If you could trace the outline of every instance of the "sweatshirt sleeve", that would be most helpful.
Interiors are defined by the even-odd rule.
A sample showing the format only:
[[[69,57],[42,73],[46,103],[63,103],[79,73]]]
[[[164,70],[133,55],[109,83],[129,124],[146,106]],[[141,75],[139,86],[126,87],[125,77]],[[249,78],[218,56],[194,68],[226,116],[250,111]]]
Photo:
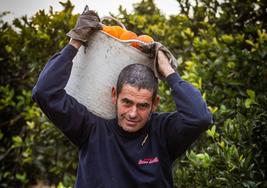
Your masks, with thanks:
[[[172,91],[172,95],[175,103],[177,111],[169,114],[165,129],[166,137],[166,141],[167,147],[171,157],[175,160],[178,156],[185,152],[185,151],[197,138],[201,133],[207,129],[212,123],[212,116],[208,109],[206,104],[202,98],[200,91],[198,90],[190,84],[183,80],[181,78],[178,73],[174,73],[165,78],[168,84]]]
[[[68,44],[61,52],[56,54],[51,58],[42,71],[39,76],[37,83],[33,89],[32,94],[33,99],[40,107],[45,114],[75,145],[79,147],[85,140],[88,136],[91,128],[90,124],[92,125],[97,118],[86,109],[86,107],[79,103],[74,98],[67,94],[64,89],[68,81],[71,72],[72,66],[72,61],[76,54],[78,50],[74,47]]]

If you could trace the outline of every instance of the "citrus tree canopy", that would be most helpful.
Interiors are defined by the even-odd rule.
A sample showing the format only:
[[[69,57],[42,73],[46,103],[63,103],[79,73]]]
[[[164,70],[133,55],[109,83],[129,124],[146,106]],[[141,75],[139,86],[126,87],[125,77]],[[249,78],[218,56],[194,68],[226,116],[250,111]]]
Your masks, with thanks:
[[[174,183],[176,187],[245,187],[249,188],[260,187],[267,187],[266,177],[267,161],[267,71],[267,16],[266,12],[267,4],[262,0],[195,0],[189,1],[177,0],[180,10],[176,15],[166,16],[158,9],[152,0],[144,0],[134,5],[134,11],[129,13],[123,7],[119,7],[119,14],[114,16],[123,22],[128,29],[139,35],[147,35],[167,46],[180,63],[177,70],[184,80],[190,82],[201,91],[214,117],[214,124],[192,147],[189,151],[176,161],[173,171]],[[45,184],[61,187],[72,187],[75,180],[77,164],[77,149],[50,123],[31,98],[31,91],[42,68],[51,56],[65,46],[69,40],[65,35],[75,24],[77,16],[72,13],[74,6],[69,1],[61,2],[62,11],[55,12],[52,7],[49,12],[41,10],[29,18],[25,16],[14,19],[12,23],[2,21],[7,12],[0,13],[0,113],[0,187],[27,187],[41,182]],[[165,83],[161,82],[159,87],[161,98],[160,111],[170,111],[175,109],[169,89]]]

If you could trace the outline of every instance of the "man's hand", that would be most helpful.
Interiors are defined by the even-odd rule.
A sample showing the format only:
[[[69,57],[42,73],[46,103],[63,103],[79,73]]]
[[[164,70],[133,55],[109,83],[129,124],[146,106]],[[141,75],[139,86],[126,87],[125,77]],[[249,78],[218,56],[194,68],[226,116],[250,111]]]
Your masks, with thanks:
[[[158,42],[152,42],[154,43],[146,44],[140,44],[141,50],[142,51],[147,54],[152,58],[154,58],[154,65],[153,70],[156,77],[160,79],[164,79],[165,78],[172,73],[174,73],[178,65],[178,64],[175,58],[172,54],[165,46]]]
[[[79,41],[83,44],[86,44],[90,36],[94,31],[99,30],[103,27],[100,24],[100,19],[96,12],[89,10],[88,6],[86,6],[84,11],[78,18],[75,27],[67,33],[67,37],[68,36],[72,39],[74,39],[74,40],[77,45],[77,41]],[[70,44],[73,42],[71,39],[70,43]]]
[[[170,61],[166,55],[160,50],[159,49],[157,56],[158,54],[157,59],[158,59],[157,68],[158,72],[165,78],[171,74],[175,72],[175,71],[172,66],[171,67]]]

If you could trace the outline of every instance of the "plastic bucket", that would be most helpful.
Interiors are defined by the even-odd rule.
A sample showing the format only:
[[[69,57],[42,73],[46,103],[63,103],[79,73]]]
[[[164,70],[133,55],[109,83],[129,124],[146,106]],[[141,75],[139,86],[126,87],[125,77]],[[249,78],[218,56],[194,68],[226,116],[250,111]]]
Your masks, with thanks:
[[[117,79],[120,72],[126,65],[138,63],[146,65],[151,68],[153,67],[153,60],[139,50],[133,47],[131,47],[129,42],[121,41],[100,31],[94,33],[90,40],[86,49],[82,46],[79,50],[73,61],[73,66],[69,80],[65,88],[67,92],[82,104],[86,106],[89,111],[103,118],[108,119],[116,118],[115,106],[112,104],[111,95],[112,86],[116,86]]]

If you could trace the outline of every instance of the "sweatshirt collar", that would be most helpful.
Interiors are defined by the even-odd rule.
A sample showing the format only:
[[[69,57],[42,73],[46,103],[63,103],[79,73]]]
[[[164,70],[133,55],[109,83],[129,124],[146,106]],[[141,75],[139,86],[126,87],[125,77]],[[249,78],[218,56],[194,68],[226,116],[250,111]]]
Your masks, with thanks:
[[[146,123],[144,127],[139,130],[135,132],[127,132],[125,131],[119,126],[117,118],[115,119],[113,119],[113,125],[115,129],[116,132],[121,136],[129,138],[135,138],[145,134],[147,134],[149,126],[148,127],[148,122]]]

